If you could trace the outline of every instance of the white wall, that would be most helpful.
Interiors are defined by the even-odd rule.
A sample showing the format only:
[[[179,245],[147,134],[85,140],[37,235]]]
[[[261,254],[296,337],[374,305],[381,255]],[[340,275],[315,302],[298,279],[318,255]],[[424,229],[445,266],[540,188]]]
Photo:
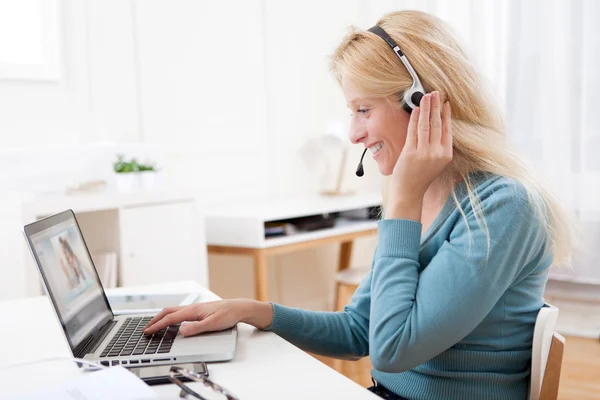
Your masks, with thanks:
[[[135,142],[140,140],[140,129],[139,118],[141,106],[138,91],[137,55],[135,44],[135,10],[134,3],[112,0],[94,1],[83,1],[86,6],[87,66],[89,77],[88,85],[90,94],[89,106],[92,117],[90,129],[84,134],[83,142],[92,142],[105,140],[120,142]]]
[[[266,105],[262,11],[260,1],[207,1],[136,1],[136,19],[139,54],[139,70],[141,113],[139,138],[145,142],[160,145],[172,155],[170,162],[171,176],[179,183],[186,185],[192,184],[211,198],[238,197],[267,193],[267,147]]]
[[[89,99],[89,72],[87,67],[88,49],[86,38],[86,2],[65,1],[61,11],[64,23],[62,29],[63,81],[59,83],[49,82],[0,81],[0,107],[2,114],[0,121],[0,147],[21,147],[69,144],[80,142],[83,132],[89,132],[91,126],[91,119]]]
[[[197,188],[210,198],[230,197],[240,189],[244,194],[257,195],[266,192],[267,141],[261,10],[261,2],[217,2],[174,1],[62,0],[61,5],[63,51],[62,80],[57,82],[0,81],[0,106],[3,111],[0,121],[0,149],[29,149],[58,148],[102,141],[147,143],[161,148],[168,154],[165,170],[176,183]],[[222,29],[216,19],[225,14],[232,29]],[[238,28],[244,32],[243,46],[231,46],[240,38]]]
[[[332,118],[347,118],[348,113],[342,93],[328,72],[328,55],[332,53],[348,26],[359,17],[360,1],[346,1],[318,2],[313,0],[304,2],[265,1],[266,66],[268,73],[267,87],[269,114],[268,124],[271,148],[275,150],[270,155],[270,163],[278,167],[271,170],[270,179],[273,184],[272,191],[277,194],[296,194],[304,192],[308,187],[318,191],[319,180],[314,178],[297,155],[298,151],[309,137],[317,137],[325,129]]]

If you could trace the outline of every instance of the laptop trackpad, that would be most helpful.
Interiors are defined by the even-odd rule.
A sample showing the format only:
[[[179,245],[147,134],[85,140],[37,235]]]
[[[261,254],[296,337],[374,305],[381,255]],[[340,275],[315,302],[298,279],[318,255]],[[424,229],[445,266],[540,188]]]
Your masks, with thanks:
[[[235,348],[236,344],[237,329],[229,329],[224,331],[205,333],[183,338],[184,337],[179,333],[176,340],[174,342],[171,352],[176,353],[199,354],[221,354],[233,352]]]

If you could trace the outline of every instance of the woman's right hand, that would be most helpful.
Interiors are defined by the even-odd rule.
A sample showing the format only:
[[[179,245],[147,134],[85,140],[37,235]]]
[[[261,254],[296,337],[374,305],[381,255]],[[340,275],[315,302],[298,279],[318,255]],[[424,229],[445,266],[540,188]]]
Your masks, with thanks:
[[[262,330],[271,324],[273,316],[272,304],[248,299],[233,299],[202,303],[197,303],[186,306],[170,307],[164,309],[151,320],[144,329],[144,334],[152,334],[169,326],[184,322],[178,331],[184,336],[190,336],[204,332],[218,331],[230,328],[240,322],[245,322]]]

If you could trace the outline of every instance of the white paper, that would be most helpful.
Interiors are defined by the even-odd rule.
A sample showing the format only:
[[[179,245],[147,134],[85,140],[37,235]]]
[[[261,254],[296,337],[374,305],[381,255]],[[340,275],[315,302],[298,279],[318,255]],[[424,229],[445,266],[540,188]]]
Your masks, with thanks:
[[[50,400],[123,400],[146,399],[157,399],[158,395],[147,385],[141,380],[124,368],[117,366],[90,373],[86,373],[82,376],[70,380],[64,383],[39,390],[20,396],[13,398],[13,400],[37,400],[41,399]]]

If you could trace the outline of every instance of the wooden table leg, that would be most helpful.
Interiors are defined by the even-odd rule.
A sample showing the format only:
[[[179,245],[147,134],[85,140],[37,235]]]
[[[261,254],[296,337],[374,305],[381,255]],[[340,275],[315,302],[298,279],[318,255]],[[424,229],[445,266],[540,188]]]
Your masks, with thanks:
[[[351,259],[353,247],[353,241],[347,241],[341,243],[340,254],[339,258],[338,271],[349,268],[350,266]]]
[[[338,272],[350,267],[350,265],[353,247],[353,241],[347,241],[341,243],[338,266]],[[334,310],[337,311],[338,307],[339,300],[341,287],[339,282],[336,282],[335,294],[334,305]],[[343,360],[338,359],[334,359],[332,367],[338,372],[343,373],[343,367],[344,365]]]
[[[253,253],[254,263],[255,295],[258,301],[268,301],[268,261],[267,256],[265,250],[259,249]]]
[[[347,241],[341,243],[338,265],[338,272],[350,267],[353,245],[353,241]],[[334,307],[337,311],[338,301],[339,303],[340,282],[336,282],[335,294],[334,303]]]

